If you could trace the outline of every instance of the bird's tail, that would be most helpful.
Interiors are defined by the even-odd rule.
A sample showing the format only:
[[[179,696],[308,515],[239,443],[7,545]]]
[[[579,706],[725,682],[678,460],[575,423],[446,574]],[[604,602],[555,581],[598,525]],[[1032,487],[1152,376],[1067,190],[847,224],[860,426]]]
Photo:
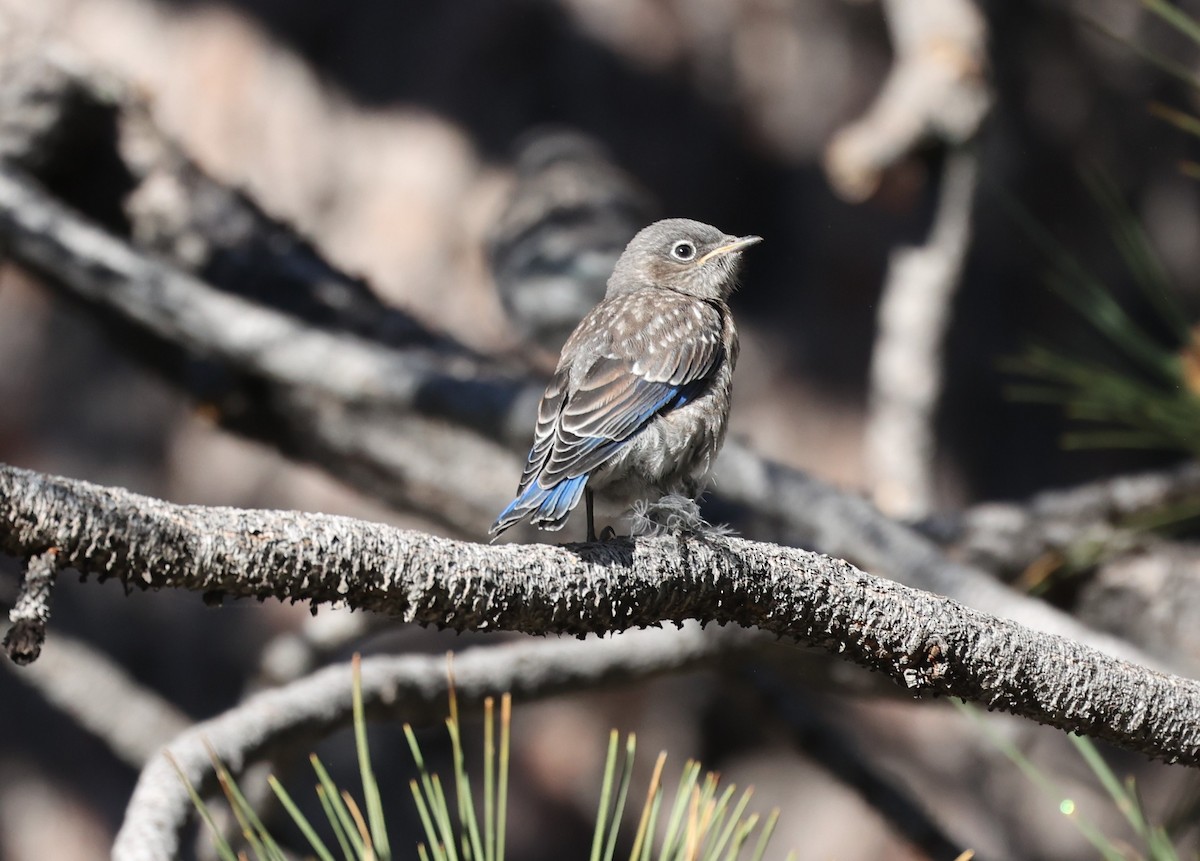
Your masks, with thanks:
[[[562,528],[569,514],[577,505],[583,493],[588,477],[584,475],[566,479],[549,488],[542,488],[535,480],[501,511],[489,532],[495,537],[527,516],[534,525],[547,530],[557,530]]]

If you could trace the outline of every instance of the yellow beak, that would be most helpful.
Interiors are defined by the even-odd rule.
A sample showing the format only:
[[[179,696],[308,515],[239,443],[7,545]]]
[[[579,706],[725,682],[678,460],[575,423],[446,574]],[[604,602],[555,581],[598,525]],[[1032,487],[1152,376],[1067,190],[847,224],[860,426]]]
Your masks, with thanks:
[[[731,242],[717,247],[704,255],[698,260],[696,265],[701,265],[713,258],[725,255],[731,253],[740,252],[746,248],[762,241],[761,237],[753,235],[738,238]]]

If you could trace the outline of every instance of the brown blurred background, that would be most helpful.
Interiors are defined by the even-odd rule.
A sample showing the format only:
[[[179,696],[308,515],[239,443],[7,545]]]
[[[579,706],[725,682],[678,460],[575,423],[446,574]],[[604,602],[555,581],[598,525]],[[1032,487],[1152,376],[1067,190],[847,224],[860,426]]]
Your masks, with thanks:
[[[830,137],[869,105],[892,61],[880,6],[845,0],[462,0],[451,2],[260,0],[213,2],[123,0],[0,0],[0,8],[138,85],[151,100],[157,121],[211,174],[252,194],[268,211],[295,224],[340,266],[363,275],[388,300],[484,352],[510,350],[515,341],[494,294],[482,249],[511,186],[513,142],[540,123],[564,123],[598,137],[671,214],[702,219],[730,232],[762,234],[733,305],[744,332],[732,430],[764,453],[848,488],[862,487],[862,425],[877,298],[892,249],[921,239],[931,219],[942,152],[934,145],[902,160],[867,202],[849,205],[830,191],[819,162]],[[981,139],[981,178],[972,244],[952,318],[938,428],[938,505],[943,511],[1170,460],[1161,454],[1063,453],[1056,445],[1063,419],[1052,408],[1007,402],[996,363],[1034,335],[1083,351],[1092,348],[1080,321],[1044,288],[1045,259],[1013,224],[996,195],[1012,195],[1123,298],[1137,319],[1154,328],[1076,171],[1091,164],[1111,174],[1156,244],[1186,306],[1194,307],[1200,261],[1200,186],[1178,174],[1177,161],[1196,157],[1195,141],[1146,113],[1152,100],[1194,108],[1184,88],[1079,20],[1071,3],[1048,0],[985,2],[996,104]],[[428,528],[358,496],[332,478],[217,430],[180,395],[115,351],[97,325],[9,266],[0,283],[0,460],[186,502],[328,511]],[[730,708],[720,676],[701,674],[517,711],[522,747],[512,858],[558,858],[580,852],[607,727],[640,728],[646,750],[666,747],[676,764],[696,753],[735,780],[763,785],[762,800],[785,808],[776,850],[797,847],[800,858],[916,858],[869,808],[794,750],[786,735],[750,706]],[[264,642],[308,616],[298,608],[236,604],[207,611],[194,595],[122,595],[118,587],[64,584],[56,596],[54,627],[94,644],[196,719],[230,706],[252,682]],[[8,672],[0,675],[0,854],[13,860],[103,858],[137,774]],[[973,792],[959,815],[964,834],[1027,858],[1089,858],[1095,854],[1046,804],[1025,798],[1017,775],[984,786],[938,739],[959,717],[934,705],[863,702],[845,706],[852,733],[940,804]],[[1119,34],[1170,52],[1195,69],[1197,53],[1126,0],[1082,5]],[[386,642],[436,652],[466,639],[400,631]],[[1177,777],[1148,775],[1150,800],[1178,792]],[[1058,766],[1089,780],[1077,762]],[[823,705],[839,721],[840,700]]]

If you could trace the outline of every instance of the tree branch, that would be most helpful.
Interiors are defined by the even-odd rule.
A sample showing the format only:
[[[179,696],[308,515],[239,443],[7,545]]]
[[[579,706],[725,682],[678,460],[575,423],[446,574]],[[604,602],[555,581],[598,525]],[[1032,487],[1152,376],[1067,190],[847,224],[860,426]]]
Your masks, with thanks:
[[[18,597],[9,615],[12,624],[3,639],[3,647],[12,661],[21,666],[37,660],[42,648],[50,615],[50,600],[54,581],[58,566],[56,549],[50,548],[28,559]]]
[[[471,708],[487,697],[510,691],[518,701],[541,697],[684,669],[760,639],[738,630],[706,631],[689,625],[683,631],[653,630],[631,632],[603,640],[532,641],[469,650],[454,658],[455,693],[462,707]],[[193,727],[165,747],[194,785],[211,786],[213,779],[209,748],[236,774],[249,763],[283,747],[313,744],[351,719],[351,668],[343,663],[323,669],[292,684],[257,694],[224,714]],[[156,861],[177,856],[182,831],[194,811],[188,793],[165,756],[153,757],[141,774],[113,848],[113,861]],[[371,717],[398,716],[414,724],[429,723],[445,713],[447,697],[446,661],[442,656],[365,657],[362,663],[362,695]]]
[[[944,595],[967,605],[1012,620],[1023,625],[1093,646],[1111,655],[1148,666],[1162,665],[1116,638],[1098,633],[1047,603],[1009,589],[978,568],[952,561],[931,541],[904,525],[885,517],[868,500],[842,491],[798,471],[769,462],[742,446],[732,442],[725,447],[715,469],[715,483],[725,498],[755,500],[759,517],[775,529],[757,524],[756,534],[793,546],[814,547],[831,556],[842,557],[877,574],[888,576],[912,587]]]
[[[190,720],[179,709],[133,679],[119,666],[86,643],[57,635],[35,664],[12,672],[14,676],[38,691],[51,703],[106,743],[116,756],[135,768],[141,768],[163,744],[187,728]]]
[[[111,312],[161,342],[175,345],[197,358],[216,361],[240,383],[216,393],[215,409],[235,426],[257,430],[264,413],[273,416],[270,433],[285,452],[321,464],[338,476],[402,507],[417,508],[459,528],[487,522],[511,494],[510,476],[520,473],[516,458],[478,433],[480,426],[494,427],[495,414],[527,400],[531,414],[540,392],[531,383],[495,374],[465,354],[447,355],[422,347],[399,351],[353,336],[325,331],[278,311],[220,291],[186,273],[143,254],[69,210],[12,168],[0,168],[0,235],[13,258],[57,284],[69,286],[74,297]],[[438,417],[445,412],[467,427],[457,427]]]
[[[0,235],[7,235],[13,255],[59,283],[162,336],[183,343],[259,380],[259,397],[283,415],[274,425],[283,451],[320,463],[342,479],[392,502],[422,506],[464,530],[487,521],[511,494],[511,479],[520,473],[512,449],[525,449],[541,389],[540,381],[498,376],[473,359],[443,353],[394,351],[347,336],[310,329],[278,312],[212,289],[201,281],[141,254],[57,203],[14,171],[0,169]],[[1002,587],[982,572],[947,561],[933,543],[885,517],[864,500],[843,493],[800,472],[775,465],[732,441],[717,460],[715,482],[725,500],[747,507],[750,533],[823,549],[920,588],[935,591],[1038,628],[1093,644],[1115,655],[1134,655],[1116,640],[1103,638],[1051,607]],[[509,452],[474,432],[485,428],[510,446]],[[326,365],[304,357],[308,351],[329,360]]]
[[[207,175],[156,125],[147,95],[118,77],[92,66],[68,46],[56,43],[12,13],[0,10],[0,160],[44,180],[65,169],[88,180],[77,185],[107,191],[96,200],[72,185],[56,188],[66,202],[133,242],[222,289],[277,308],[309,324],[390,344],[437,346],[441,339],[403,310],[383,304],[364,280],[339,270],[291,226],[271,217],[244,193]]]
[[[932,136],[956,146],[972,138],[989,109],[993,98],[985,78],[987,29],[984,17],[972,0],[928,0],[919,4],[901,0],[884,0],[883,6],[895,54],[895,62],[874,104],[862,117],[837,133],[825,151],[825,170],[832,186],[842,197],[856,202],[868,198],[879,185],[884,170],[910,153],[919,144]]]
[[[0,467],[0,548],[23,557],[57,547],[61,563],[138,588],[183,588],[211,595],[340,604],[458,630],[511,630],[532,633],[603,633],[691,618],[754,627],[839,654],[863,666],[886,673],[914,695],[957,695],[1064,729],[1075,730],[1172,762],[1200,764],[1200,684],[1106,656],[1087,646],[974,611],[959,603],[865,574],[849,564],[813,553],[737,539],[675,536],[587,545],[476,545],[327,515],[179,506],[120,490]]]
[[[989,503],[975,506],[964,513],[951,529],[950,543],[974,563],[1005,576],[1018,574],[1037,559],[1048,553],[1067,555],[1072,546],[1081,542],[1095,544],[1130,543],[1120,537],[1137,518],[1169,509],[1173,506],[1193,503],[1200,495],[1200,464],[1189,462],[1173,469],[1108,478],[1076,487],[1043,491],[1022,503]]]
[[[978,152],[967,146],[948,152],[942,176],[938,205],[927,241],[922,246],[902,247],[893,250],[878,309],[878,328],[871,357],[869,402],[864,445],[873,496],[880,509],[890,516],[908,519],[926,516],[933,506],[935,447],[933,424],[943,379],[942,353],[945,335],[971,237],[971,215],[979,171]]]

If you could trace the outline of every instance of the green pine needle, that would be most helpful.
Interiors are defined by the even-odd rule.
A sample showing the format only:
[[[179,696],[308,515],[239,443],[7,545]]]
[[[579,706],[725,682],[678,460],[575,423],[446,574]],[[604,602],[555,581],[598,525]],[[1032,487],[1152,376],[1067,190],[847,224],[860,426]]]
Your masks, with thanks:
[[[619,833],[632,775],[634,758],[636,749],[636,736],[631,732],[627,737],[626,748],[626,754],[622,769],[620,785],[615,803],[612,810],[610,827],[605,847],[604,861],[613,861],[615,854]]]
[[[353,721],[358,762],[368,819],[371,842],[380,861],[389,861],[391,853],[387,835],[386,822],[379,789],[371,764],[362,694],[361,665],[361,656],[355,652],[352,662],[352,691]]]
[[[774,808],[769,815],[767,821],[761,834],[752,857],[751,861],[762,861],[768,843],[773,833],[778,821],[780,812],[779,808]]]
[[[1112,40],[1121,44],[1161,71],[1200,91],[1200,78],[1188,66],[1154,50],[1138,44],[1115,32],[1104,23],[1086,14],[1077,13],[1079,18],[1086,24]]]
[[[185,786],[193,803],[209,830],[214,842],[218,854],[223,861],[237,861],[236,853],[225,839],[223,834],[214,819],[211,810],[199,794],[175,758],[168,752],[165,756]]]
[[[1144,6],[1173,28],[1200,46],[1200,23],[1183,11],[1164,0],[1142,0]]]
[[[1191,341],[1191,327],[1173,296],[1170,276],[1155,250],[1143,226],[1124,200],[1117,185],[1110,175],[1098,168],[1081,170],[1082,178],[1090,193],[1106,212],[1110,231],[1126,265],[1139,287],[1165,323],[1171,328],[1178,343],[1185,344]],[[1200,134],[1200,120],[1175,112],[1194,123],[1194,134]],[[1156,109],[1151,104],[1151,114]]]
[[[228,770],[216,755],[215,751],[209,746],[209,752],[219,784],[228,801],[231,810],[255,856],[266,861],[286,861],[286,856],[261,821]]]
[[[511,708],[512,702],[510,693],[504,693],[501,702],[501,726],[500,771],[497,782],[497,818],[496,857],[497,861],[503,861],[506,843],[506,829],[511,732]]]
[[[684,821],[684,816],[689,800],[696,785],[700,770],[700,763],[690,760],[685,765],[669,820],[660,858],[670,858],[676,853],[678,846],[683,842],[681,827]]]
[[[351,848],[351,857],[358,859],[366,856],[366,847],[354,822],[351,812],[345,802],[342,794],[317,756],[314,754],[310,756],[310,762],[317,777],[327,803],[332,810],[334,815],[331,820],[336,822]]]
[[[619,740],[619,734],[615,729],[610,731],[604,771],[590,857],[590,861],[601,861],[601,856],[604,849],[604,838],[607,831],[606,827],[608,814],[611,802],[612,789],[615,778],[615,773]]]
[[[497,740],[494,699],[484,702],[484,808],[482,821],[477,813],[466,766],[462,729],[451,674],[450,715],[446,722],[452,748],[458,816],[455,822],[440,776],[430,772],[411,725],[402,727],[419,774],[410,783],[410,792],[426,839],[417,843],[418,858],[428,861],[503,861],[507,807],[507,786],[511,755],[511,696],[505,693],[500,702],[500,726]],[[737,861],[758,828],[760,816],[746,813],[753,794],[749,788],[738,796],[736,786],[722,787],[716,774],[702,774],[699,762],[689,761],[684,766],[661,849],[656,853],[653,847],[665,794],[662,782],[666,753],[657,758],[629,861]],[[349,792],[339,790],[317,756],[309,756],[317,781],[315,791],[345,861],[388,861],[390,851],[381,796],[370,758],[361,685],[361,661],[354,656],[352,701],[356,749],[365,802],[361,808]],[[213,834],[217,853],[223,861],[285,861],[289,857],[273,838],[227,770],[214,756],[214,769],[251,854],[239,853],[222,837],[209,810],[174,762],[195,804]],[[619,733],[611,734],[592,850],[594,861],[614,861],[635,764],[636,736],[627,735],[624,757],[619,756]],[[319,861],[335,861],[337,857],[277,778],[269,777],[269,785]],[[775,809],[759,834],[754,859],[760,861],[779,814]]]
[[[355,857],[351,844],[347,836],[332,802],[324,786],[317,784],[316,793],[328,821],[332,828],[344,858],[348,861],[354,861]]]
[[[484,722],[484,809],[485,857],[486,861],[494,861],[496,854],[495,792],[495,760],[496,756],[494,722],[494,698],[486,697],[484,704],[485,717]]]
[[[1178,129],[1188,134],[1200,137],[1200,118],[1186,112],[1158,102],[1152,102],[1148,109],[1151,115],[1163,120]]]
[[[273,775],[267,778],[269,785],[285,810],[289,814],[321,861],[334,861],[333,855],[321,839],[312,825],[293,800],[279,781]]]
[[[1106,861],[1128,861],[1128,857],[1116,844],[1080,813],[1073,801],[1010,740],[996,732],[984,719],[979,709],[959,699],[951,699],[955,706],[975,723],[985,737],[1025,774],[1027,778],[1058,806],[1060,810]],[[1138,834],[1146,841],[1150,861],[1178,861],[1174,848],[1168,843],[1162,847],[1162,839],[1153,833],[1159,829],[1150,828],[1139,803],[1133,793],[1122,787],[1120,783],[1089,740],[1071,733],[1070,738],[1098,779]]]
[[[410,780],[410,787],[419,818],[422,824],[430,849],[433,853],[435,861],[445,861],[446,853],[442,850],[439,830],[435,825],[424,795],[417,780]]]

